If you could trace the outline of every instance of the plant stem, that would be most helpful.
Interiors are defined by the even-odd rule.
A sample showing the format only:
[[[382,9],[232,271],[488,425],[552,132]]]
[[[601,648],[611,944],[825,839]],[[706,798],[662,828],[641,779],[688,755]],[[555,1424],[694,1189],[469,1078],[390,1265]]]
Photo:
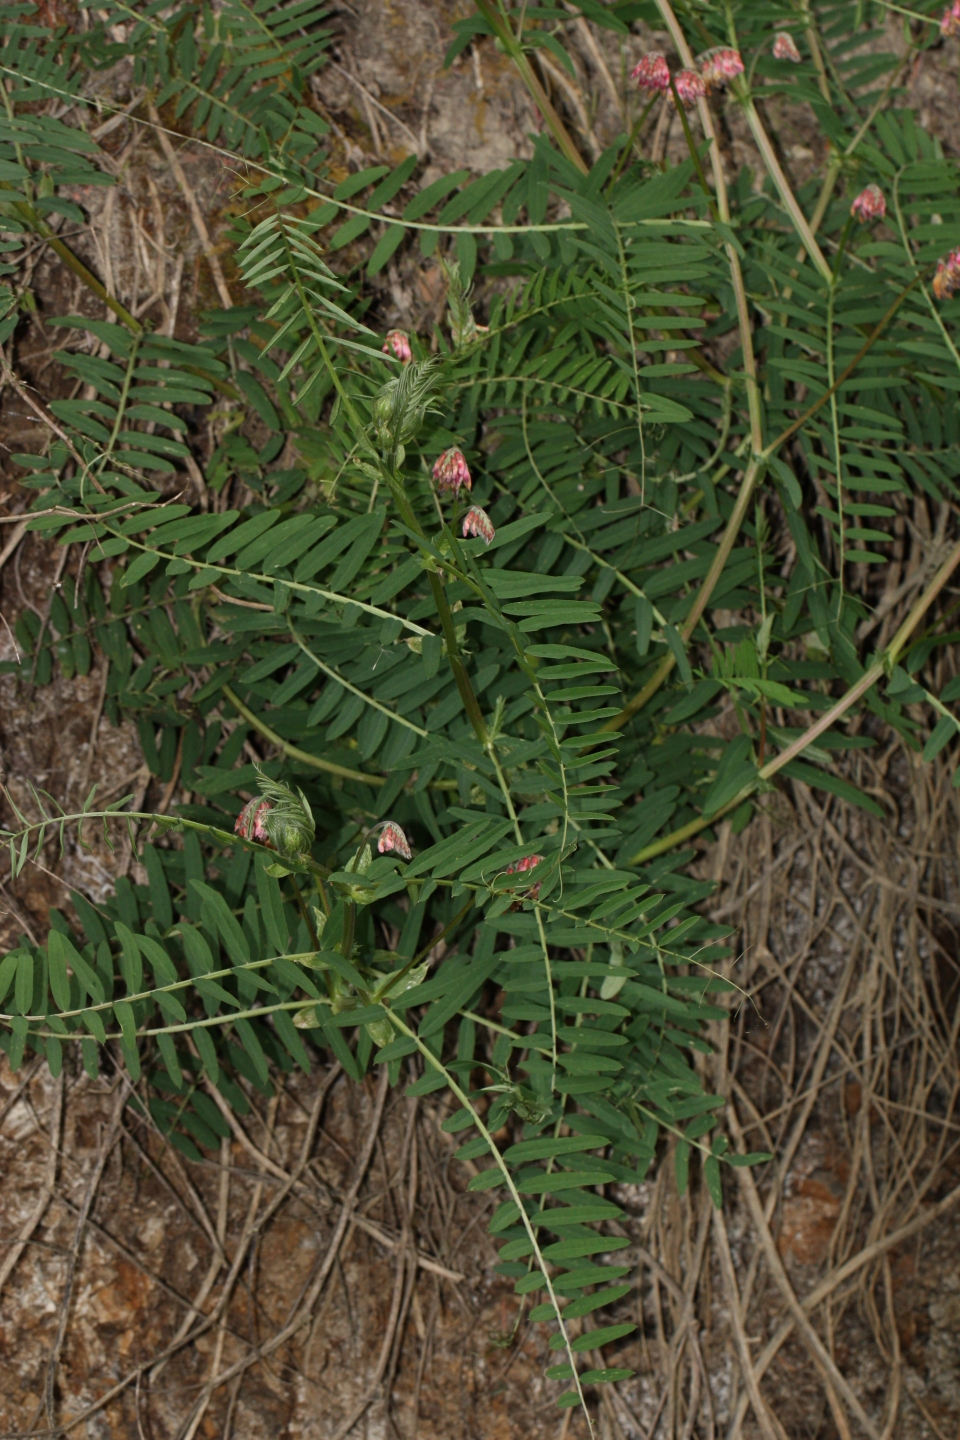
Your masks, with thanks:
[[[544,1278],[544,1286],[551,1300],[573,1373],[572,1377],[586,1420],[591,1440],[595,1433],[590,1413],[586,1405],[576,1364],[576,1356],[571,1348],[561,1309],[543,1257],[538,1238],[509,1169],[493,1138],[467,1095],[453,1076],[413,1030],[408,1027],[393,1010],[387,1007],[391,1025],[415,1043],[426,1064],[443,1076],[452,1094],[471,1115],[478,1132],[485,1140],[492,1159],[502,1175],[504,1184],[519,1213],[518,1217],[523,1225]]]
[[[760,399],[746,292],[738,255],[735,247],[728,241],[725,246],[734,291],[746,386],[753,449],[758,452],[763,445]],[[720,150],[712,115],[705,97],[697,99],[698,114],[703,132],[709,143],[717,211],[722,224],[730,224],[730,207]],[[657,0],[659,10],[684,66],[690,69],[695,69],[694,59],[684,33],[668,0]]]
[[[380,787],[386,783],[388,778],[350,769],[311,754],[289,743],[270,727],[247,706],[228,685],[221,688],[225,697],[241,716],[263,736],[290,758],[298,760],[314,768],[340,777]]]
[[[133,334],[139,336],[144,333],[144,326],[114,297],[110,295],[102,283],[70,249],[26,201],[13,202],[12,208],[17,214],[36,234],[42,238],[68,267],[117,317]]]
[[[427,574],[445,641],[448,661],[467,714],[478,740],[486,751],[490,749],[490,740],[485,721],[460,653],[452,613],[439,575],[431,569]],[[405,525],[418,536],[426,540],[425,534],[406,496],[401,482],[388,472],[386,476],[389,487]]]
[[[536,75],[521,45],[513,35],[509,26],[490,0],[476,0],[477,9],[490,26],[501,47],[513,62],[539,109],[549,130],[565,157],[583,174],[587,174],[589,170],[574,142]]]
[[[734,509],[728,522],[714,561],[698,592],[693,608],[680,630],[684,640],[688,640],[695,625],[703,613],[731,550],[746,511],[752,491],[772,455],[812,418],[835,394],[880,337],[910,293],[921,281],[919,273],[894,301],[856,355],[828,389],[794,422],[752,459],[744,476]],[[602,728],[606,730],[618,730],[649,701],[670,674],[676,662],[670,651],[660,662],[650,678],[617,716],[611,718]]]
[[[694,836],[743,803],[761,784],[770,780],[839,719],[891,669],[929,608],[960,564],[960,542],[958,542],[909,612],[887,649],[830,710],[826,712],[801,735],[759,770],[755,779],[741,789],[727,804],[707,818],[701,816],[642,849],[627,862],[632,865],[642,864]]]
[[[752,99],[748,94],[739,94],[743,111],[767,170],[796,229],[802,245],[817,269],[822,279],[830,284],[832,271],[820,247],[784,173]]]

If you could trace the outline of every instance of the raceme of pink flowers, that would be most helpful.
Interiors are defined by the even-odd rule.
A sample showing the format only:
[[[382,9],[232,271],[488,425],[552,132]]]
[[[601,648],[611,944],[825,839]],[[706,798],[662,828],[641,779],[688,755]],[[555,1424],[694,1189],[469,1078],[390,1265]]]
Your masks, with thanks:
[[[684,69],[675,74],[674,81],[676,91],[684,107],[689,109],[700,98],[706,95],[706,85],[704,80],[696,71]]]
[[[856,215],[861,224],[884,218],[886,213],[886,204],[883,192],[876,184],[870,184],[857,195],[851,206],[851,215]]]
[[[488,546],[495,537],[495,529],[489,517],[483,509],[477,506],[472,506],[467,512],[463,521],[462,531],[464,538],[471,536],[483,539]]]
[[[940,23],[941,34],[945,37],[960,35],[960,0],[955,0],[944,11]]]
[[[704,53],[698,57],[700,73],[707,87],[720,86],[744,73],[744,64],[738,50],[725,47],[717,47]]]
[[[378,842],[378,851],[382,854],[390,852],[394,852],[408,862],[411,858],[411,850],[407,839],[403,830],[396,822],[388,821],[383,826]]]
[[[773,47],[773,56],[779,60],[788,60],[794,63],[799,63],[802,57],[791,34],[787,32],[778,32],[775,36]]]
[[[506,867],[505,874],[518,874],[527,872],[534,869],[545,858],[541,855],[534,854],[524,857]],[[526,892],[526,898],[536,901],[539,897],[542,882],[538,881]]]
[[[396,329],[388,332],[381,350],[385,354],[391,354],[404,365],[412,360],[412,353],[409,338],[405,332]]]
[[[259,796],[247,802],[241,811],[235,823],[235,833],[248,840],[253,840],[265,845],[271,845],[265,825],[265,817],[272,807],[268,801]]]
[[[650,52],[639,61],[632,72],[632,77],[640,90],[667,92],[670,87],[670,73],[664,55],[659,52]]]
[[[544,857],[540,855],[534,854],[532,855],[523,857],[507,866],[505,873],[523,873],[533,869],[542,861]]]
[[[936,273],[932,283],[932,287],[936,298],[941,300],[950,298],[960,290],[960,248],[957,248],[938,262]]]
[[[472,480],[466,460],[462,452],[457,447],[451,447],[442,453],[433,466],[433,478],[440,490],[452,490],[457,497],[462,486],[469,491],[472,487]]]

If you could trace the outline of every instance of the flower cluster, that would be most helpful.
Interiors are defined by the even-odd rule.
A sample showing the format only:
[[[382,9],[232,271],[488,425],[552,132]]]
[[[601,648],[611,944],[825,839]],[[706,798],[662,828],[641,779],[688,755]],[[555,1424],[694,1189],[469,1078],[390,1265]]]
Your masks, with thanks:
[[[870,184],[856,196],[851,206],[851,215],[856,216],[861,224],[884,218],[886,213],[886,204],[883,192],[876,184]]]
[[[296,793],[289,787],[259,772],[258,781],[262,794],[245,805],[235,823],[235,833],[245,839],[254,841],[275,850],[284,858],[297,859],[309,851],[315,836],[315,823],[309,803],[302,790],[297,787]]]
[[[691,108],[698,100],[706,95],[707,89],[705,81],[696,71],[685,69],[678,72],[674,78],[674,86],[681,102],[687,110]]]
[[[950,298],[960,290],[960,246],[938,262],[936,273],[932,283],[932,287],[936,298],[941,300]]]
[[[462,486],[469,491],[472,487],[472,480],[466,460],[462,452],[457,447],[450,447],[439,456],[433,468],[433,478],[439,490],[452,490],[456,499]]]
[[[532,870],[543,861],[544,857],[538,854],[532,854],[508,865],[505,870],[505,874],[521,874]],[[536,900],[539,896],[542,882],[536,882],[526,893],[525,899]]]
[[[717,86],[722,86],[744,73],[744,65],[739,51],[726,47],[716,47],[699,55],[698,60],[700,73],[708,89]]]
[[[670,72],[664,55],[659,52],[650,52],[639,61],[632,72],[632,76],[639,89],[655,92],[667,92],[670,87]]]
[[[408,335],[401,330],[395,329],[388,332],[381,353],[392,355],[403,364],[408,364],[412,359],[412,352]]]
[[[388,821],[383,825],[377,848],[380,854],[394,852],[408,862],[411,858],[411,850],[407,839],[403,830],[396,822]]]
[[[794,63],[799,63],[802,57],[791,34],[787,32],[779,32],[775,35],[773,47],[773,57],[779,60],[788,60]]]
[[[490,544],[495,536],[495,529],[489,517],[483,509],[477,506],[472,506],[467,512],[463,521],[462,531],[464,539],[470,536],[482,539],[486,545]]]
[[[271,844],[265,823],[267,814],[272,808],[267,800],[257,797],[246,803],[237,818],[234,828],[235,833],[245,839],[254,841],[267,846]]]
[[[940,23],[941,34],[945,37],[960,35],[960,0],[955,0],[944,11]]]
[[[699,71],[683,69],[673,77],[673,84],[682,104],[688,108],[705,95],[712,86],[721,86],[745,72],[739,51],[726,47],[717,47],[702,54],[698,59]],[[639,89],[657,93],[671,91],[671,75],[665,56],[659,52],[650,52],[638,62],[631,74]],[[801,59],[791,38],[785,34],[777,36],[774,51],[779,57]],[[779,42],[785,42],[789,47],[776,50]]]

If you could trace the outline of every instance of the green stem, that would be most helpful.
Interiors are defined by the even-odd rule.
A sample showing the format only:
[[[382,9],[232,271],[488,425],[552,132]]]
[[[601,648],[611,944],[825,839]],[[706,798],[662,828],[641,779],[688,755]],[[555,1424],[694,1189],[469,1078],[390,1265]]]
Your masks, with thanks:
[[[727,240],[725,247],[734,292],[746,387],[753,451],[758,452],[763,446],[762,414],[747,297],[738,254],[735,247]],[[697,102],[697,110],[703,132],[709,143],[717,211],[721,222],[729,225],[731,217],[728,194],[718,139],[707,99],[700,97]],[[668,0],[657,0],[658,8],[685,67],[695,69],[694,59],[684,33]]]
[[[30,204],[24,201],[12,202],[11,208],[36,234],[42,238],[67,266],[107,307],[135,335],[143,335],[145,327],[115,297],[111,296],[101,282],[42,219]],[[13,188],[1,184],[0,189]]]
[[[842,386],[886,329],[911,292],[921,281],[919,273],[893,302],[856,355],[828,389],[794,422],[769,444],[760,454],[753,457],[745,474],[738,497],[713,564],[701,585],[692,609],[681,630],[684,639],[688,640],[695,625],[704,612],[746,513],[751,494],[769,458],[816,414]],[[613,731],[621,729],[652,697],[668,677],[676,663],[671,651],[660,662],[650,678],[617,716],[611,718],[602,728]]]
[[[594,1435],[592,1419],[586,1405],[576,1365],[576,1357],[571,1348],[562,1314],[539,1244],[536,1234],[511,1174],[493,1138],[466,1094],[440,1060],[400,1018],[392,1009],[387,1008],[392,1025],[416,1044],[425,1062],[445,1079],[448,1087],[463,1108],[469,1112],[478,1131],[486,1142],[491,1156],[502,1175],[504,1184],[519,1212],[519,1218],[523,1224],[544,1278],[544,1284],[554,1308],[573,1374],[573,1380],[585,1415],[592,1440]]]
[[[433,570],[428,570],[427,575],[445,641],[448,661],[467,714],[478,740],[486,751],[489,747],[490,741],[485,721],[461,656],[456,636],[453,618],[440,576]],[[405,525],[416,535],[426,541],[426,536],[407,498],[400,480],[387,471],[385,477]]]
[[[960,564],[960,542],[958,542],[927,587],[915,603],[887,649],[833,707],[825,713],[801,735],[758,771],[755,779],[745,786],[726,804],[708,818],[701,816],[638,852],[627,863],[635,866],[668,851],[699,833],[733,810],[820,737],[880,680],[894,665],[929,608]]]
[[[398,971],[391,973],[380,987],[371,994],[370,1003],[380,1003],[412,969],[422,962],[433,948],[448,937],[455,928],[459,925],[476,903],[472,895],[464,906],[458,913],[444,928],[439,935],[435,935],[417,954]]]
[[[264,737],[290,758],[298,760],[314,768],[343,778],[377,786],[385,785],[388,778],[346,768],[313,755],[289,743],[270,727],[246,705],[229,686],[224,685],[221,692],[238,713]]]
[[[639,117],[635,122],[627,138],[620,158],[606,187],[607,193],[611,192],[629,160],[633,147],[652,108],[660,96],[655,92],[651,98],[644,107]]]
[[[574,142],[536,75],[521,45],[514,36],[507,23],[490,0],[476,0],[477,9],[490,26],[504,52],[513,62],[542,115],[547,126],[565,157],[583,174],[587,174],[589,170]]]

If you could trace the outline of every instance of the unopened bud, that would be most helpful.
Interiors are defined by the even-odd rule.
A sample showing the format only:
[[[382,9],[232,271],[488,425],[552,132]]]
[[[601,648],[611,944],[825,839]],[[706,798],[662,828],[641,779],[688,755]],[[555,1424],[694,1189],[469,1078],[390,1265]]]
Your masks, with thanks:
[[[779,60],[788,60],[794,63],[799,63],[802,57],[790,32],[778,32],[775,37],[773,47],[773,56]]]
[[[457,497],[462,486],[469,490],[473,487],[469,469],[463,453],[457,447],[451,447],[442,453],[433,467],[433,478],[440,490],[452,490]]]
[[[315,836],[315,827],[312,816],[305,810],[299,812],[271,809],[266,819],[266,828],[272,845],[279,853],[287,858],[296,858],[310,849]]]
[[[482,539],[488,546],[495,537],[495,529],[489,517],[483,509],[477,506],[472,506],[467,512],[463,520],[462,531],[464,538],[471,536]]]
[[[262,821],[268,838],[265,842],[285,858],[294,859],[309,851],[315,836],[315,823],[309,803],[299,786],[295,793],[290,787],[261,773],[259,783],[264,799],[260,803],[263,811],[256,817]]]

